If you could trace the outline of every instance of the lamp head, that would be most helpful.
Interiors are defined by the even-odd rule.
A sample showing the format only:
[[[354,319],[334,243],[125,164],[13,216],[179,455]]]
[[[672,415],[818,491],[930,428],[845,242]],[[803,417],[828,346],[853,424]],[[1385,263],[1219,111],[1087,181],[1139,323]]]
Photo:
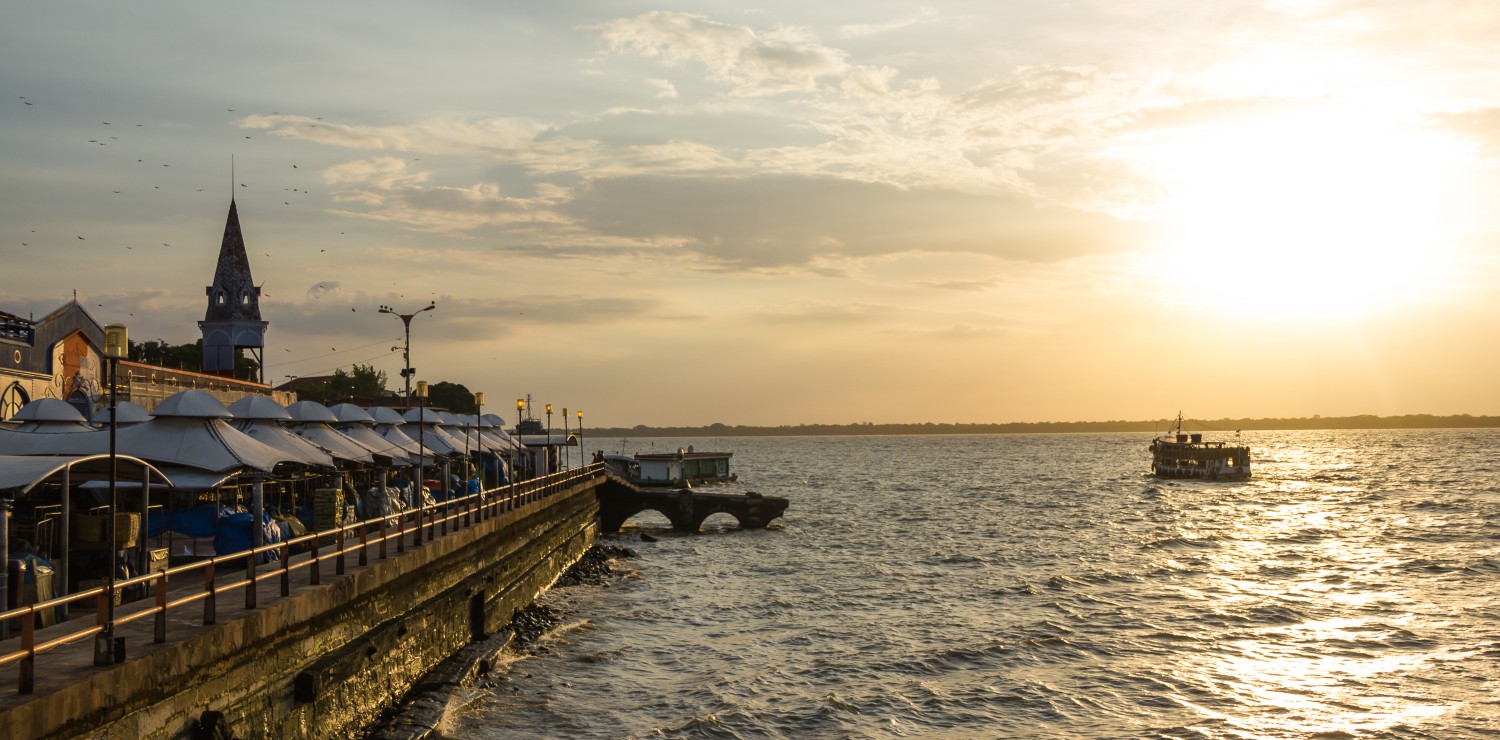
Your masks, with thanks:
[[[474,393],[474,398],[476,406],[483,406],[484,402],[484,391]]]
[[[416,397],[424,399],[428,397],[428,383],[424,380],[417,380],[416,387],[414,393]]]
[[[110,324],[104,328],[105,339],[104,346],[104,355],[114,359],[122,359],[128,357],[128,328],[122,324]]]

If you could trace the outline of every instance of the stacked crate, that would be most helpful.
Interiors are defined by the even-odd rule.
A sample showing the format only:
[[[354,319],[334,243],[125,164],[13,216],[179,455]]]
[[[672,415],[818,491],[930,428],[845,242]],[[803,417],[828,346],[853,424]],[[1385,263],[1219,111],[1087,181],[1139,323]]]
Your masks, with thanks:
[[[344,505],[342,488],[319,488],[314,491],[313,498],[313,527],[316,532],[323,532],[336,529],[344,524]],[[324,545],[336,542],[336,534],[319,538],[319,544]]]

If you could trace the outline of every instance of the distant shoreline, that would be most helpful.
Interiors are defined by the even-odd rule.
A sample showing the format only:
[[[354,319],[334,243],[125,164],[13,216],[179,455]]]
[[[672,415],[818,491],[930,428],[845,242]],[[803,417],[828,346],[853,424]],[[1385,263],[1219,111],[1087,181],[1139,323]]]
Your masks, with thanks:
[[[901,435],[932,434],[1015,434],[1128,432],[1161,433],[1168,429],[1175,420],[1163,419],[1146,421],[1110,421],[981,423],[827,424],[760,426],[715,424],[695,427],[654,427],[643,425],[627,428],[584,428],[584,437],[679,437]],[[1215,434],[1254,430],[1306,430],[1500,428],[1500,416],[1439,416],[1419,414],[1385,417],[1370,415],[1331,417],[1238,419],[1185,419],[1184,426],[1188,431]]]

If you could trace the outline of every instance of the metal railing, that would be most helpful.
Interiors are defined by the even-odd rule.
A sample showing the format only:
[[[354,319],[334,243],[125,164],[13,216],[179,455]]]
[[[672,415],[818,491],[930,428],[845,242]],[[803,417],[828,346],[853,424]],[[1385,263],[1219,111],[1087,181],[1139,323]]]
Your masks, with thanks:
[[[263,581],[280,578],[280,597],[291,594],[294,574],[305,572],[305,585],[321,585],[324,560],[335,560],[335,576],[346,573],[346,556],[356,554],[358,566],[368,565],[372,546],[379,561],[389,558],[392,543],[397,554],[422,545],[435,539],[536,502],[603,474],[603,464],[592,464],[379,517],[347,523],[342,526],[162,570],[115,582],[115,593],[138,586],[155,595],[115,608],[113,626],[108,620],[109,587],[102,586],[61,597],[0,612],[0,620],[20,620],[19,648],[0,654],[0,666],[19,663],[17,694],[33,692],[37,657],[59,647],[89,639],[123,625],[153,617],[154,623],[153,643],[167,642],[168,613],[196,602],[203,602],[202,626],[216,623],[219,596],[243,589],[246,609],[257,609],[257,586]],[[42,612],[94,600],[96,616],[94,625],[77,627],[38,643],[38,621]],[[275,552],[279,559],[260,565],[258,557]],[[201,577],[201,590],[181,585]],[[239,578],[217,576],[231,571],[243,572]],[[305,549],[307,557],[294,559],[294,550]],[[322,547],[331,538],[334,549],[325,553]],[[168,589],[175,577],[175,590]]]

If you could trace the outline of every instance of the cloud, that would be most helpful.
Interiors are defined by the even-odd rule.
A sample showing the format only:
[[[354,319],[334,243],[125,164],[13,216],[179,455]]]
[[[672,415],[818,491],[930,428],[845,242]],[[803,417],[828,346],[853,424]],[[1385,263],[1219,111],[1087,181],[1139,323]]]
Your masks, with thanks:
[[[345,297],[341,284],[336,281],[321,281],[309,287],[305,294],[305,301],[321,301],[330,302],[339,301]]]
[[[674,85],[668,80],[652,78],[645,81],[656,90],[655,98],[662,99],[677,99],[678,93]]]
[[[938,17],[937,11],[929,6],[924,6],[906,17],[882,23],[850,24],[839,27],[838,33],[841,38],[861,38],[878,35],[908,28],[917,25],[934,22]]]
[[[1500,107],[1491,107],[1454,113],[1445,113],[1429,116],[1428,120],[1434,124],[1474,140],[1488,157],[1500,157]]]
[[[272,136],[355,149],[418,152],[437,154],[471,154],[476,151],[513,152],[526,149],[547,125],[524,118],[501,116],[477,117],[448,117],[432,119],[413,124],[379,126],[346,124],[303,116],[285,115],[256,115],[242,118],[236,124],[242,128],[266,130]]]
[[[332,194],[333,200],[347,207],[334,213],[362,219],[398,224],[415,230],[455,234],[470,232],[487,227],[525,223],[557,223],[561,220],[552,209],[555,203],[567,197],[566,189],[542,184],[531,198],[505,196],[496,183],[479,183],[466,186],[431,185],[426,172],[410,172],[408,162],[388,157],[379,157],[337,165],[323,170],[322,177],[331,185],[350,186]]]
[[[612,51],[633,53],[644,57],[659,58],[670,64],[693,62],[703,66],[711,79],[731,84],[737,94],[750,96],[813,90],[822,78],[841,76],[850,68],[844,52],[821,44],[804,29],[785,27],[759,33],[750,28],[717,22],[700,15],[659,11],[653,11],[642,15],[605,22],[598,27],[600,35]]]
[[[828,178],[768,175],[748,178],[634,177],[594,181],[559,209],[581,226],[603,234],[639,239],[674,237],[682,240],[683,248],[717,269],[812,269],[845,260],[916,251],[982,254],[1017,260],[1048,262],[1089,254],[1116,252],[1138,246],[1133,225],[1106,216],[1062,208],[1040,208],[1014,196],[978,195],[933,188],[904,188]]]

